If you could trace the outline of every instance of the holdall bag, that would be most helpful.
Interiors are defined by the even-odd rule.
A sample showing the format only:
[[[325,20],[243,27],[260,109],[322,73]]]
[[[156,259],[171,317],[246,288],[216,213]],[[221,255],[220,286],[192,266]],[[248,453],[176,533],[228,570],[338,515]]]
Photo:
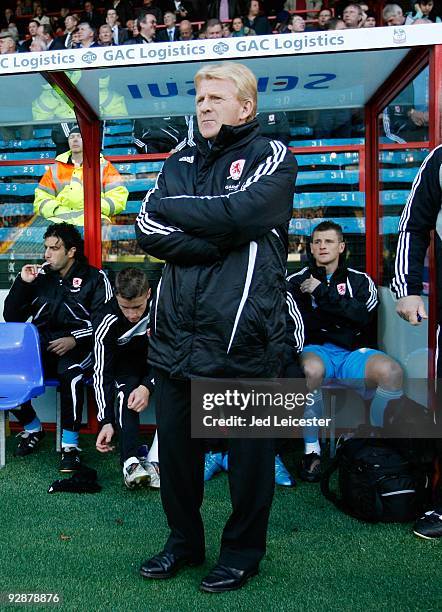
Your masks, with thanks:
[[[389,445],[388,441],[374,438],[353,438],[340,443],[336,456],[321,478],[321,492],[342,511],[360,520],[371,522],[405,522],[414,520],[429,502],[431,493],[431,464],[423,461],[416,457],[412,459],[409,453],[405,455]],[[338,474],[338,494],[330,490],[330,478],[336,470]]]

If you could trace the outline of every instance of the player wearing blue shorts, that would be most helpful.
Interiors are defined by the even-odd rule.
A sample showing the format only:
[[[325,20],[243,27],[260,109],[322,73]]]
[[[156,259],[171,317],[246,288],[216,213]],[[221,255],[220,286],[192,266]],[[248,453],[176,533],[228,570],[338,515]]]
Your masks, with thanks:
[[[399,399],[402,395],[403,372],[399,364],[382,352],[368,347],[374,341],[369,339],[369,326],[373,319],[378,303],[376,286],[371,278],[365,273],[349,268],[345,264],[345,244],[341,226],[331,221],[324,221],[314,228],[310,245],[312,258],[311,265],[288,277],[289,289],[298,305],[304,319],[305,333],[305,344],[301,360],[308,388],[314,395],[314,403],[305,412],[305,418],[321,417],[323,413],[321,386],[325,380],[334,379],[362,390],[368,387],[373,389],[374,393],[370,408],[370,421],[373,426],[382,426],[385,408],[390,400]],[[302,479],[311,482],[319,481],[321,470],[321,453],[317,427],[306,427],[304,431],[305,453],[301,461],[300,475]]]

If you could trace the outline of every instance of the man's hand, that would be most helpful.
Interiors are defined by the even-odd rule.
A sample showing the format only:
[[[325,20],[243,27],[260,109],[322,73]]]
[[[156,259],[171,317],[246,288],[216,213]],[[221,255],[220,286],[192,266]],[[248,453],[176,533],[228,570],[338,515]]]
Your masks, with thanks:
[[[140,385],[130,393],[128,400],[128,408],[135,411],[139,413],[145,410],[148,404],[150,393],[148,389],[144,385]]]
[[[409,116],[412,121],[416,126],[421,127],[425,125],[428,125],[429,121],[429,116],[428,112],[424,111],[418,111],[415,109],[411,109],[409,113]]]
[[[29,283],[33,282],[37,276],[42,266],[38,264],[27,264],[22,267],[21,272],[21,278],[24,282]]]
[[[110,445],[110,443],[114,434],[114,430],[113,425],[109,423],[104,425],[99,433],[97,437],[96,444],[96,449],[100,452],[104,453],[108,452],[113,451],[115,447]]]
[[[421,297],[417,295],[411,295],[399,299],[396,306],[396,311],[399,316],[410,323],[412,325],[419,325],[423,319],[429,319],[425,309],[424,303]]]
[[[307,279],[301,283],[300,288],[301,292],[311,294],[321,283],[318,279],[314,278],[311,274],[310,278]]]
[[[73,349],[76,345],[76,340],[71,336],[63,337],[53,341],[49,342],[48,347],[48,351],[52,352],[60,356],[64,355],[64,354]]]

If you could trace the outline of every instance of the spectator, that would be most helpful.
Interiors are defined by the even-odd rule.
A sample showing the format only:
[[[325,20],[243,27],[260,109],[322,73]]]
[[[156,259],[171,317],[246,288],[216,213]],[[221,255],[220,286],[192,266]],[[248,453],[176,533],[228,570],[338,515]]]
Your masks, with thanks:
[[[65,49],[64,45],[61,39],[57,38],[54,38],[52,28],[50,25],[44,24],[38,25],[38,34],[44,41],[46,45],[46,50],[49,51]]]
[[[57,35],[58,35],[58,31],[63,32],[64,32],[65,28],[65,21],[66,17],[70,14],[70,11],[69,6],[62,6],[59,11],[59,16],[53,20],[54,22],[54,30],[56,34]]]
[[[208,5],[207,13],[209,19],[217,19],[220,21],[227,21],[231,19],[236,15],[242,14],[242,6],[240,0],[209,0]]]
[[[124,43],[125,45],[132,44],[149,44],[155,42],[155,37],[157,21],[155,15],[150,13],[146,13],[140,17],[136,20],[136,25],[139,31],[139,34],[133,38],[128,40]]]
[[[361,27],[363,16],[362,10],[359,4],[352,3],[346,6],[343,12],[342,17],[343,20],[347,29],[355,29]]]
[[[106,23],[111,29],[114,44],[117,45],[123,44],[129,37],[128,31],[118,25],[118,15],[116,9],[111,8],[106,11]]]
[[[358,2],[360,8],[362,13],[362,18],[361,23],[359,27],[365,27],[365,22],[367,18],[367,12],[369,9],[369,7],[367,3],[365,2]]]
[[[217,19],[213,18],[214,19],[209,19],[205,25],[205,39],[218,39],[223,37],[222,26],[221,22]]]
[[[347,29],[345,24],[343,20],[339,18],[332,18],[326,23],[325,30],[342,30]]]
[[[96,31],[103,22],[103,18],[102,18],[101,14],[96,11],[94,5],[90,0],[86,0],[84,4],[84,10],[80,17],[81,22],[85,23],[85,22],[89,23],[92,28]]]
[[[411,24],[417,20],[426,19],[432,22],[437,23],[441,23],[441,18],[437,16],[434,8],[434,0],[424,0],[416,3],[416,10],[407,14],[405,22],[406,25]]]
[[[366,14],[366,17],[363,28],[371,28],[376,27],[376,15],[373,10],[368,10]]]
[[[15,23],[15,19],[14,12],[11,8],[8,7],[4,9],[3,16],[0,22],[1,24],[1,29],[7,29],[8,27],[11,23]]]
[[[0,32],[0,54],[12,54],[17,52],[17,43],[11,32],[7,31],[3,31],[5,32]]]
[[[139,416],[147,407],[154,388],[152,367],[147,364],[148,348],[149,306],[151,291],[146,275],[141,269],[127,268],[117,272],[115,296],[97,312],[93,318],[95,363],[94,368],[94,386],[100,430],[96,443],[97,451],[108,452],[113,450],[111,443],[116,425],[119,431],[120,460],[123,470],[124,485],[130,489],[145,484],[160,488],[157,433],[146,462],[140,461],[138,452]],[[115,419],[115,406],[118,397],[118,417]],[[126,341],[121,343],[123,336]]]
[[[33,18],[36,21],[41,25],[45,25],[43,24],[50,25],[51,23],[50,18],[46,15],[44,14],[42,6],[39,4],[35,4],[35,12]]]
[[[134,19],[134,12],[131,3],[127,0],[107,0],[105,3],[105,12],[109,9],[115,9],[117,13],[119,23],[122,25],[126,24],[129,19]]]
[[[72,48],[81,48],[80,32],[79,27],[76,27],[74,31],[72,33]]]
[[[176,17],[175,12],[169,11],[164,12],[164,22],[165,28],[158,31],[156,35],[156,42],[171,42],[180,40],[180,36],[179,29],[176,25]]]
[[[260,15],[260,5],[258,0],[249,0],[247,3],[247,15],[244,19],[244,25],[254,30],[257,35],[262,35],[271,34],[272,30],[270,24],[268,20],[264,15]]]
[[[328,8],[324,8],[319,11],[317,18],[317,24],[308,27],[307,30],[310,31],[324,31],[328,28],[325,27],[332,17],[332,11]]]
[[[92,343],[93,333],[90,315],[110,299],[112,292],[109,282],[104,273],[89,265],[83,251],[84,245],[79,231],[72,225],[65,223],[49,225],[44,235],[45,261],[43,265],[25,264],[17,277],[5,301],[4,316],[5,321],[25,321],[30,317],[38,329],[44,368],[46,376],[56,376],[60,382],[60,394],[62,439],[61,472],[72,472],[80,467],[79,430],[81,425],[84,391],[82,379],[85,372],[92,364]],[[45,434],[41,423],[32,406],[30,400],[12,412],[24,429],[20,434],[20,441],[14,453],[19,456],[25,456],[35,451]]]
[[[17,17],[22,17],[33,14],[32,13],[32,8],[30,0],[16,0],[16,6],[15,13]]]
[[[89,48],[98,46],[95,40],[96,32],[95,28],[88,22],[81,22],[78,27],[79,33],[79,37],[81,48]]]
[[[276,18],[276,22],[274,28],[274,32],[278,34],[285,33],[289,32],[288,28],[289,22],[291,16],[289,12],[285,10],[278,12]]]
[[[17,27],[14,23],[10,23],[7,29],[12,35],[14,39],[18,42],[19,40],[19,33]],[[20,44],[18,44],[18,51],[20,52],[24,51],[23,50]]]
[[[402,8],[397,4],[387,4],[384,8],[382,14],[383,20],[387,26],[397,26],[404,25],[405,21],[405,18],[403,14]]]
[[[83,160],[83,142],[79,127],[75,124],[70,130],[68,141],[70,150],[56,157],[55,165],[51,165],[41,179],[35,191],[34,208],[35,213],[55,223],[67,220],[78,226],[84,226]],[[129,190],[123,185],[122,177],[111,163],[100,156],[100,164],[102,176],[101,209],[102,220],[109,224],[111,217],[122,212],[125,208]]]
[[[179,26],[180,40],[182,41],[186,41],[193,40],[194,38],[194,34],[191,22],[189,20],[185,19],[180,22]]]
[[[141,15],[148,13],[152,14],[155,16],[157,24],[161,24],[163,21],[163,15],[161,9],[155,5],[155,0],[143,0],[143,4],[138,18],[139,19]]]
[[[39,52],[46,51],[46,43],[44,39],[40,36],[35,36],[31,43],[29,51],[34,52]]]
[[[97,41],[99,46],[112,46],[115,44],[114,41],[112,29],[108,24],[102,24],[99,28],[98,35],[98,39]]]
[[[30,51],[30,46],[35,37],[38,35],[38,30],[39,22],[35,20],[31,20],[28,25],[28,31],[30,38],[27,38],[22,44],[22,49],[26,51],[26,50]]]
[[[306,23],[304,19],[301,15],[297,15],[295,14],[290,18],[290,23],[288,27],[289,30],[294,33],[301,33],[305,31],[306,27]]]
[[[231,37],[232,33],[231,32],[230,24],[228,23],[223,23],[222,26],[223,37],[226,38]]]
[[[132,38],[135,36],[133,32],[134,22],[133,18],[126,21],[126,29],[128,33],[128,38]]]
[[[75,15],[68,15],[65,19],[65,31],[64,36],[60,37],[66,49],[67,48],[72,48],[73,44],[73,32],[77,29],[79,22],[79,18]]]
[[[175,14],[176,18],[179,22],[184,19],[186,19],[190,21],[194,19],[194,12],[192,2],[188,2],[184,0],[167,0],[162,3],[163,12],[167,11],[171,11]],[[198,18],[201,19],[201,15],[198,15]]]
[[[314,403],[303,412],[306,419],[323,416],[323,402],[321,388],[324,380],[337,379],[351,387],[356,387],[363,394],[367,385],[376,389],[370,407],[370,424],[375,427],[383,427],[385,408],[390,400],[396,400],[402,397],[403,372],[398,363],[380,351],[369,347],[372,333],[370,326],[374,318],[378,302],[376,286],[367,274],[348,268],[345,264],[345,244],[341,226],[331,221],[324,221],[313,229],[311,245],[312,263],[306,268],[288,277],[289,291],[302,314],[305,332],[305,342],[301,360],[308,388],[313,395]],[[313,482],[319,481],[321,470],[321,453],[317,427],[306,427],[304,431],[305,453],[301,462],[300,476],[304,481]]]
[[[250,36],[255,35],[255,31],[245,26],[244,23],[243,18],[237,15],[232,21],[232,32],[231,36],[234,37]]]

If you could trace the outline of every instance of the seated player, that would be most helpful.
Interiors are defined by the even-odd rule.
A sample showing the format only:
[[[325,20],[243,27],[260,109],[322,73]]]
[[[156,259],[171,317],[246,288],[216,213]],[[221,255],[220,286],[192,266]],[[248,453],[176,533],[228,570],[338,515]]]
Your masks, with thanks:
[[[150,396],[154,389],[153,374],[147,363],[150,289],[147,277],[141,269],[127,268],[118,272],[115,282],[115,295],[95,316],[93,322],[95,335],[94,350],[95,354],[94,377],[94,386],[98,412],[98,420],[101,427],[96,443],[97,450],[101,452],[113,451],[112,441],[115,425],[119,430],[120,453],[124,482],[127,488],[132,489],[139,485],[148,484],[155,489],[160,487],[158,456],[158,444],[156,435],[146,461],[139,459],[138,441],[140,413],[147,408]],[[115,415],[115,398],[117,402],[117,415]]]
[[[91,320],[93,313],[109,300],[112,294],[110,283],[104,273],[89,265],[83,253],[83,241],[77,228],[67,223],[49,225],[44,235],[45,261],[43,265],[26,264],[17,277],[5,301],[4,312],[5,321],[26,321],[29,317],[38,329],[45,376],[57,376],[60,382],[60,394],[62,439],[61,472],[71,472],[81,467],[78,443],[84,395],[82,379],[85,372],[92,364],[92,348],[93,332]],[[42,426],[29,400],[18,409],[12,411],[24,429],[20,434],[20,442],[14,454],[24,456],[33,452],[44,436]]]
[[[288,277],[289,290],[298,305],[304,319],[305,331],[305,344],[301,359],[308,390],[314,394],[314,404],[305,411],[305,418],[321,417],[323,412],[321,386],[326,379],[337,379],[362,391],[369,387],[375,389],[370,408],[370,424],[381,428],[386,406],[390,400],[399,399],[403,394],[402,388],[403,374],[400,365],[384,353],[369,347],[369,325],[373,320],[378,302],[375,284],[367,274],[347,267],[345,263],[345,244],[341,226],[331,221],[323,221],[313,231],[311,245],[312,261],[311,265]],[[319,481],[321,471],[321,451],[318,436],[318,428],[309,427],[304,429],[305,454],[302,459],[300,473],[302,479],[311,482]]]

